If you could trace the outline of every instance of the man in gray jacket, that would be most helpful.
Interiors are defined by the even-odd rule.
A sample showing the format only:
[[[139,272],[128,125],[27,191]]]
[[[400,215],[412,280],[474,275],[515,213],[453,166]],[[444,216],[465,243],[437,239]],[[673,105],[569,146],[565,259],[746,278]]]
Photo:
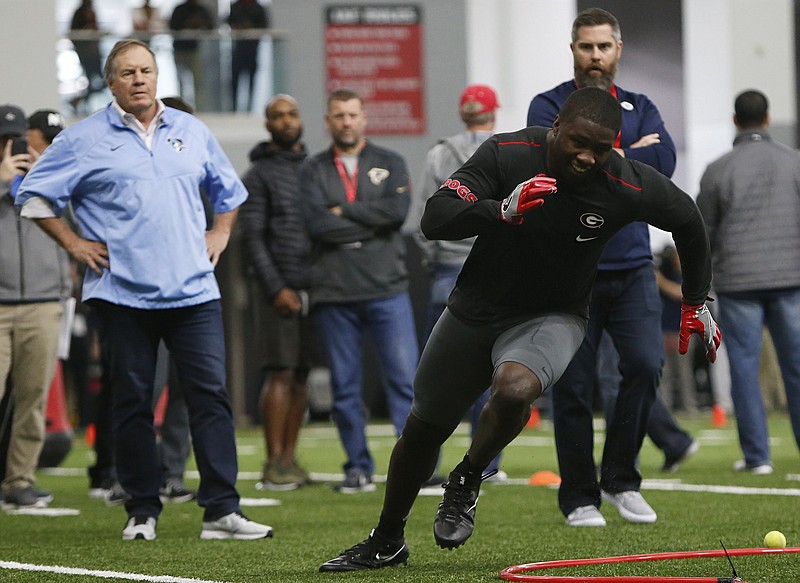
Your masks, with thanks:
[[[736,96],[734,122],[737,129],[733,150],[709,165],[702,178],[697,202],[706,223],[711,245],[714,272],[713,285],[719,299],[719,321],[725,329],[730,363],[731,391],[740,443],[745,458],[734,463],[734,469],[760,475],[772,473],[767,422],[759,380],[759,368],[763,328],[765,323],[773,339],[785,387],[788,408],[796,442],[800,448],[800,298],[800,155],[794,150],[773,141],[768,132],[769,119],[767,97],[759,91],[749,90]]]
[[[53,497],[36,489],[35,470],[45,437],[45,414],[48,392],[56,368],[58,339],[63,308],[62,301],[71,295],[71,279],[67,254],[33,222],[20,217],[13,199],[21,180],[39,154],[30,146],[25,153],[14,153],[13,142],[26,134],[27,122],[21,109],[12,105],[0,106],[0,399],[5,391],[7,378],[11,376],[14,400],[14,410],[7,457],[5,477],[2,482],[3,506],[12,508],[45,506]]]

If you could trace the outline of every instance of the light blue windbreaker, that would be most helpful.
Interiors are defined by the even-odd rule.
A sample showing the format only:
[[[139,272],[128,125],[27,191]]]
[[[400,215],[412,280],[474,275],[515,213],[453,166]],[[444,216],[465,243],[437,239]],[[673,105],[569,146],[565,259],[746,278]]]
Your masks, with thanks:
[[[155,132],[151,152],[134,130],[125,126],[118,112],[110,106],[61,132],[23,180],[15,200],[19,206],[35,195],[50,201],[56,215],[60,215],[71,201],[83,238],[106,243],[108,248],[110,268],[98,276],[91,268],[86,270],[82,299],[101,299],[115,304],[142,309],[164,309],[195,305],[220,298],[220,293],[206,249],[205,238],[206,221],[200,194],[200,187],[207,193],[216,214],[227,213],[242,204],[247,197],[247,192],[227,157],[206,125],[190,114],[167,107]]]

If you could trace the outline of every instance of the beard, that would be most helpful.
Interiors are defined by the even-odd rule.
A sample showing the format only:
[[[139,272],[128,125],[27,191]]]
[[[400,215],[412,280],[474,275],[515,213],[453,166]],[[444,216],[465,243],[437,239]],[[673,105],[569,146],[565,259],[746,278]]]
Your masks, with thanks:
[[[598,76],[596,69],[586,70],[576,66],[574,69],[574,77],[579,87],[596,87],[609,92],[614,83],[614,79],[617,71],[617,66],[615,62],[607,70],[601,71]]]
[[[287,133],[277,132],[272,135],[272,142],[282,149],[288,150],[293,148],[301,139],[303,132],[302,125],[296,133]]]

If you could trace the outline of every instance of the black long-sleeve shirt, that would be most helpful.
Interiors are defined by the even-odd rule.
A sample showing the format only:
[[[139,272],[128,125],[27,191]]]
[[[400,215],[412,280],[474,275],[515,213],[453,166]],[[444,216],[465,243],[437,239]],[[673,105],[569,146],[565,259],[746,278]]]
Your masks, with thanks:
[[[710,288],[711,266],[708,240],[702,218],[693,200],[664,176],[648,166],[612,153],[602,170],[590,184],[578,190],[559,183],[557,193],[546,197],[544,205],[526,214],[522,225],[505,224],[500,217],[500,203],[519,184],[542,172],[546,174],[547,128],[529,127],[520,131],[492,136],[428,201],[420,226],[429,239],[453,240],[478,235],[477,240],[462,270],[449,302],[450,309],[458,317],[471,323],[483,323],[500,319],[555,311],[588,314],[588,303],[597,265],[605,244],[615,232],[630,222],[641,220],[672,233],[681,258],[684,276],[683,293],[686,302],[702,304]]]

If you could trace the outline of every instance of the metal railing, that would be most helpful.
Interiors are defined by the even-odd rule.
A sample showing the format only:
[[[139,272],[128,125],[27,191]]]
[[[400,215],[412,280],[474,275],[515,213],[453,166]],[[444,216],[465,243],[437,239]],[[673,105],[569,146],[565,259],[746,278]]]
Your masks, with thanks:
[[[135,38],[148,43],[155,54],[159,70],[159,96],[173,95],[180,96],[199,112],[259,112],[271,94],[287,91],[285,42],[289,35],[286,31],[273,29],[237,30],[224,27],[207,31],[134,31],[126,38]],[[90,113],[108,102],[111,96],[102,79],[102,68],[106,57],[115,43],[123,37],[95,31],[71,31],[59,41],[57,48],[57,68],[60,93],[66,110],[78,115]],[[256,64],[250,88],[249,65],[255,57]],[[238,71],[238,90],[234,92],[233,83],[235,72],[234,65]]]

